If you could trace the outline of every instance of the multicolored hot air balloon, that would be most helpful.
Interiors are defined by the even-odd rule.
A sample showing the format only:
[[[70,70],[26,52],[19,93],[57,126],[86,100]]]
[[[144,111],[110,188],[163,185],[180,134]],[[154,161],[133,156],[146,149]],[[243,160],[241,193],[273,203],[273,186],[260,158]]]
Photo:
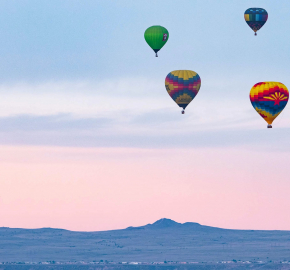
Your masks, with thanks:
[[[165,86],[167,91],[170,96],[177,104],[179,106],[183,108],[182,113],[183,115],[185,109],[188,105],[195,97],[199,91],[201,84],[201,80],[199,76],[196,72],[188,70],[176,70],[178,71],[173,71],[168,74],[165,80]]]
[[[246,10],[244,16],[247,23],[252,29],[255,33],[256,36],[258,34],[256,33],[266,22],[268,18],[268,14],[266,10],[261,8],[250,8]]]
[[[271,124],[274,120],[282,111],[285,107],[288,101],[289,97],[289,93],[287,88],[284,84],[277,82],[262,82],[255,84],[252,88],[250,92],[250,99],[252,104],[255,109],[260,115],[268,124],[268,128],[272,128]]]
[[[166,28],[165,28],[161,26],[151,26],[145,31],[144,35],[145,39],[149,46],[153,49],[156,54],[156,57],[158,57],[157,53],[166,43],[169,37],[169,33]]]

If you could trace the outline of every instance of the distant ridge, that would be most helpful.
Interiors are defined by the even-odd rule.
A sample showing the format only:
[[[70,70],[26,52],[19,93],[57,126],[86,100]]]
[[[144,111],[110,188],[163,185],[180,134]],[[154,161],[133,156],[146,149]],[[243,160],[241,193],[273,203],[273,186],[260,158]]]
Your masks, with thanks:
[[[179,229],[184,230],[182,229],[205,230],[215,230],[238,231],[278,231],[276,230],[250,230],[228,229],[204,225],[194,222],[190,222],[180,223],[168,218],[161,218],[153,223],[141,226],[133,227],[135,226],[130,226],[124,229],[117,229],[101,231],[74,231],[66,229],[46,227],[29,229],[20,228],[0,227],[0,232],[9,231],[22,231],[38,233],[54,231],[57,232],[64,232],[87,233],[98,233],[114,231],[135,230],[142,230],[147,229],[151,230],[158,229]],[[290,232],[290,230],[288,231],[282,230],[285,232]]]
[[[197,228],[206,227],[208,226],[203,226],[198,223],[190,222],[183,223],[179,223],[173,220],[165,218],[163,218],[158,220],[152,224],[148,224],[144,226],[134,227],[131,226],[126,229],[130,229],[168,229],[173,228],[171,229],[177,228],[181,229],[190,228]]]
[[[193,222],[179,223],[171,219],[166,218],[162,218],[158,220],[151,224],[150,223],[146,225],[136,227],[130,226],[124,229],[168,229],[173,228],[171,229],[177,228],[181,229],[192,228],[216,228],[214,227],[213,227],[202,225],[198,223]],[[17,231],[26,230],[27,232],[32,231],[40,233],[42,232],[55,231],[80,232],[80,233],[83,231],[73,231],[65,229],[57,228],[46,227],[30,229],[19,228],[1,227],[0,226],[0,231],[5,231],[5,230],[9,231],[13,230]],[[99,232],[114,231],[125,230],[123,229],[112,229],[114,230],[98,231],[90,231],[93,232]]]
[[[0,228],[0,262],[46,262],[50,261],[59,262],[91,262],[95,261],[132,262],[162,262],[166,261],[195,262],[246,261],[261,261],[265,262],[290,260],[289,254],[290,246],[290,231],[237,230],[225,229],[201,225],[193,222],[179,223],[171,219],[163,218],[153,223],[138,227],[128,227],[127,229],[93,232],[69,231],[70,230],[48,228],[32,229],[9,228],[5,227]]]
[[[158,220],[151,225],[151,227],[158,228],[165,228],[174,227],[178,227],[182,226],[182,224],[174,221],[170,219],[165,218],[161,218],[163,219]]]

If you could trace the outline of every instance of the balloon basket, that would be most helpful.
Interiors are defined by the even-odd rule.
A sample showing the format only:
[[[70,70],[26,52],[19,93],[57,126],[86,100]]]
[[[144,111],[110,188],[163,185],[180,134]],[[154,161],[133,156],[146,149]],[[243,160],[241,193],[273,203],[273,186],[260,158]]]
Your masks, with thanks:
[[[272,125],[269,124],[267,127],[268,128],[272,128]]]
[[[158,54],[156,52],[156,57],[158,57]]]
[[[257,33],[255,33],[255,36],[257,36]]]
[[[181,113],[184,114],[185,112],[183,109]]]

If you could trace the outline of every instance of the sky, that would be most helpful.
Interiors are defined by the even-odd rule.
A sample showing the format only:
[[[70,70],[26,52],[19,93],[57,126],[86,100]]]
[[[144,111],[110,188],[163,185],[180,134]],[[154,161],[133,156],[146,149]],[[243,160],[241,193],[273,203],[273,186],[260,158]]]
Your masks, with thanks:
[[[279,81],[290,87],[290,59],[289,16],[290,0],[280,0],[278,5],[271,0],[181,0],[177,1],[101,0],[65,0],[61,1],[11,0],[0,2],[2,12],[0,20],[0,226],[28,228],[50,227],[86,231],[118,229],[152,223],[161,218],[170,218],[178,222],[197,222],[201,224],[226,228],[290,230],[290,199],[289,195],[290,113],[289,104],[273,124],[273,129],[266,129],[267,124],[254,110],[249,99],[249,92],[254,84],[264,81]],[[165,77],[170,71],[189,68],[201,76],[201,89],[184,114],[168,95],[164,86]],[[162,25],[169,30],[169,39],[157,58],[144,39],[144,30],[153,25]],[[251,7],[262,7],[268,11],[269,19],[256,37],[244,20],[244,11]]]

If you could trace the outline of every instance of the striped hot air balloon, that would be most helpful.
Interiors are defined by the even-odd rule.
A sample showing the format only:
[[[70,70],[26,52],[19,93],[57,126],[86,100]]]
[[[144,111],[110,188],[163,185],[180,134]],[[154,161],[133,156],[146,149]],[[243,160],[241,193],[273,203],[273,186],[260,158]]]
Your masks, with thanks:
[[[249,26],[255,33],[256,36],[258,34],[256,33],[266,22],[268,18],[268,14],[266,10],[262,8],[250,8],[246,10],[244,15],[246,22]]]
[[[272,128],[272,123],[276,117],[280,114],[287,104],[289,97],[289,93],[287,88],[284,84],[277,82],[262,82],[255,84],[252,88],[250,92],[250,100],[254,108],[260,115],[268,124],[268,128]]]
[[[170,96],[177,104],[179,106],[183,108],[182,113],[183,115],[185,109],[188,105],[195,97],[199,91],[201,84],[201,80],[199,76],[196,72],[188,70],[177,70],[169,73],[165,80],[165,86],[167,91]]]

